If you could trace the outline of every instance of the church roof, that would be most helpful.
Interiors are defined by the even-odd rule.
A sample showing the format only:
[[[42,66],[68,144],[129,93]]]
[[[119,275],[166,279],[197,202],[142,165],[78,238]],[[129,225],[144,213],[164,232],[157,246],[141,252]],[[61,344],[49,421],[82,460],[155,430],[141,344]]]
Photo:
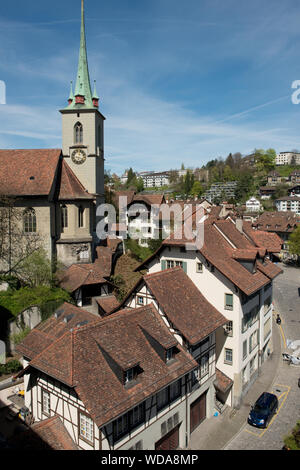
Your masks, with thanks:
[[[28,149],[24,150],[0,150],[0,191],[2,195],[9,196],[48,196],[51,191],[60,159],[62,153],[60,149]]]
[[[66,162],[62,157],[62,151],[59,149],[27,149],[25,150],[0,150],[0,195],[10,197],[25,197],[44,196],[48,197],[55,194],[55,190],[57,190],[59,200],[89,199],[94,199],[93,195],[89,194]],[[56,182],[58,186],[55,188]]]
[[[94,199],[94,196],[89,193],[88,192],[81,183],[68,165],[64,159],[62,162],[61,177],[59,195],[59,200],[85,199]]]

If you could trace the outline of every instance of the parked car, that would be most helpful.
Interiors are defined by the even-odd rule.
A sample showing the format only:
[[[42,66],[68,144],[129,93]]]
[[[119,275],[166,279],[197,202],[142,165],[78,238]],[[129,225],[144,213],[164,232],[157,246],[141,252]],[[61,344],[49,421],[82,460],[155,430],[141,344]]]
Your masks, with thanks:
[[[266,428],[273,416],[277,412],[278,406],[278,399],[276,395],[266,392],[264,392],[257,400],[251,408],[248,418],[248,423],[256,427],[262,428]]]

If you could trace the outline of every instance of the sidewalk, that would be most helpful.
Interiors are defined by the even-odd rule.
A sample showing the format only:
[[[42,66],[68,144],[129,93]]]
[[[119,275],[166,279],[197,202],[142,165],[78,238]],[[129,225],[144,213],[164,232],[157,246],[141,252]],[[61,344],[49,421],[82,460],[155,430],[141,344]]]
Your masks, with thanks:
[[[267,360],[262,366],[258,377],[244,398],[239,410],[235,410],[228,407],[223,414],[216,417],[212,417],[208,419],[194,431],[191,437],[190,446],[190,450],[223,450],[247,422],[247,418],[250,410],[250,404],[253,404],[262,392],[270,390],[275,379],[277,373],[279,362],[281,358],[281,340],[278,326],[273,318],[273,352],[272,357]]]

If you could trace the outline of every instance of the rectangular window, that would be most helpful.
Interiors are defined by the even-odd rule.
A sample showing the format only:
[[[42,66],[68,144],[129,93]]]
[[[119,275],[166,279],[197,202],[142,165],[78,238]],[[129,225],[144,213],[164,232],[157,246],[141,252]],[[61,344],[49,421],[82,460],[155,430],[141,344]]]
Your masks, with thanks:
[[[177,398],[181,396],[181,380],[180,380],[170,385],[170,402],[172,402],[177,399]]]
[[[78,210],[78,226],[79,228],[83,228],[84,226],[84,209],[81,205]]]
[[[233,323],[234,322],[230,321],[226,323],[225,328],[226,334],[229,336],[233,336]]]
[[[94,425],[92,419],[88,416],[82,413],[80,413],[80,437],[82,437],[86,440],[92,443],[93,442],[94,432]]]
[[[145,404],[143,401],[143,403],[137,406],[132,410],[129,413],[129,415],[130,429],[134,429],[137,426],[144,421],[145,417]]]
[[[243,343],[243,361],[247,356],[247,341],[246,339]]]
[[[173,360],[174,354],[174,348],[170,348],[166,350],[166,362],[169,362],[172,358]]]
[[[50,393],[44,390],[42,390],[42,412],[47,415],[50,416],[51,410],[50,397]]]
[[[121,417],[117,419],[114,423],[114,436],[115,440],[127,433],[129,431],[128,420],[128,414],[126,414]]]
[[[168,387],[158,393],[157,394],[157,410],[161,410],[163,408],[167,405],[169,401],[168,394]]]
[[[206,354],[201,358],[200,364],[201,370],[201,378],[203,377],[209,373],[209,356],[210,355]]]
[[[63,205],[61,209],[61,218],[62,230],[68,227],[68,210],[67,206]]]
[[[233,294],[225,294],[225,309],[229,310],[233,310]]]
[[[144,305],[144,298],[142,296],[138,296],[138,304],[140,305]]]
[[[139,441],[134,445],[127,450],[131,451],[143,450],[143,441],[141,440]]]
[[[233,353],[232,349],[225,348],[225,355],[224,362],[228,364],[232,364],[233,362]]]
[[[125,372],[125,384],[126,384],[133,381],[135,377],[135,369],[133,368],[130,369]]]
[[[203,263],[198,262],[197,264],[196,271],[198,273],[203,273]]]

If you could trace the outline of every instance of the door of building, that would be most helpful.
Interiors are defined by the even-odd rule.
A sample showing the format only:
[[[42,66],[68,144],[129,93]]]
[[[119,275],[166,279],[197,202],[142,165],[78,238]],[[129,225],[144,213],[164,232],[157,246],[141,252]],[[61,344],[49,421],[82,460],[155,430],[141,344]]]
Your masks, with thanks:
[[[190,431],[191,433],[200,425],[202,421],[206,419],[206,396],[207,392],[202,395],[194,402],[191,404],[190,411]]]
[[[179,446],[179,426],[175,428],[167,434],[155,444],[155,450],[176,450]]]

